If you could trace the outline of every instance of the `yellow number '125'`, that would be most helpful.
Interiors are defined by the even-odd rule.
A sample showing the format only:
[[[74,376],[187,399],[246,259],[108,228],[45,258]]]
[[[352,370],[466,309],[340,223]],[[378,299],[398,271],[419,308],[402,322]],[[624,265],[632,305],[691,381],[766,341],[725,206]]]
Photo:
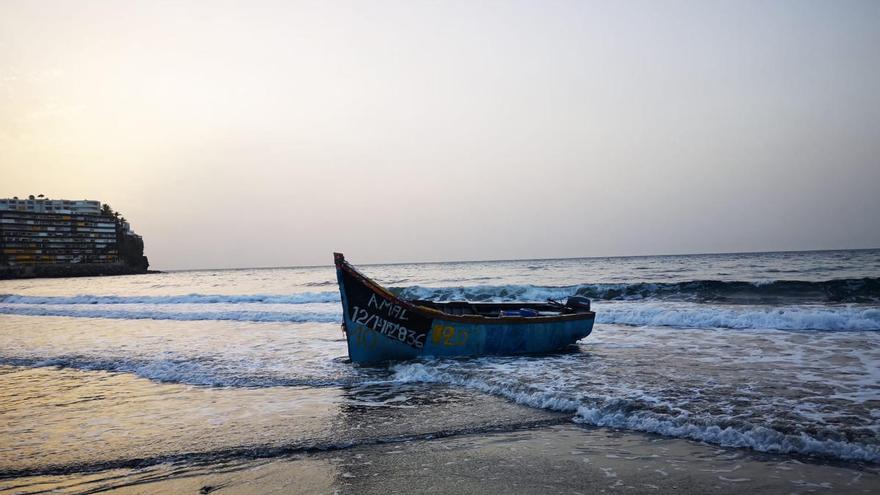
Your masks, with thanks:
[[[441,325],[433,325],[432,334],[432,340],[434,344],[438,344],[442,343],[445,346],[461,346],[465,345],[468,339],[468,331],[460,329],[458,330],[453,327]]]

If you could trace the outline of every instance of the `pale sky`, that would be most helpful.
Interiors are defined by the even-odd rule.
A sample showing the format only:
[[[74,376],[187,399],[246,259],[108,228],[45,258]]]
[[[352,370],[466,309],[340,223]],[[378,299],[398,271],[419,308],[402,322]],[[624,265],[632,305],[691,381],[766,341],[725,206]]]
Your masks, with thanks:
[[[0,198],[44,193],[51,198],[102,200],[123,213],[144,237],[152,268],[167,269],[328,264],[335,249],[358,263],[880,247],[880,1],[708,1],[310,2],[0,1]]]

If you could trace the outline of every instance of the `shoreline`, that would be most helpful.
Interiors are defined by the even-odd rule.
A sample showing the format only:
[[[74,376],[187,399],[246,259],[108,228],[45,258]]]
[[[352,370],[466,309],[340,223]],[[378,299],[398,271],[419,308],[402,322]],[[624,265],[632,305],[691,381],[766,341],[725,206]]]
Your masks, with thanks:
[[[733,449],[686,440],[633,432],[564,424],[496,432],[468,433],[453,436],[373,444],[260,459],[248,458],[199,463],[166,463],[143,468],[116,469],[94,472],[0,479],[0,493],[34,493],[49,489],[62,493],[104,491],[122,494],[147,493],[264,493],[273,492],[367,494],[408,493],[637,493],[705,493],[738,495],[745,491],[760,493],[876,493],[880,488],[880,467]]]
[[[117,492],[122,493],[266,493],[275,491],[303,493],[658,493],[741,493],[744,489],[759,493],[875,493],[880,491],[880,465],[791,454],[766,453],[641,432],[573,423],[571,415],[528,407],[476,391],[433,384],[415,384],[390,388],[384,385],[318,388],[286,387],[250,388],[205,387],[159,382],[123,373],[43,368],[5,368],[0,376],[9,382],[38,384],[47,395],[42,408],[13,420],[3,433],[10,441],[0,459],[0,494]],[[140,397],[136,411],[116,395],[103,395],[88,407],[59,391],[85,388],[127,391],[131,397]],[[57,441],[33,443],[25,430],[40,427],[43,438]],[[90,411],[85,417],[71,407]]]

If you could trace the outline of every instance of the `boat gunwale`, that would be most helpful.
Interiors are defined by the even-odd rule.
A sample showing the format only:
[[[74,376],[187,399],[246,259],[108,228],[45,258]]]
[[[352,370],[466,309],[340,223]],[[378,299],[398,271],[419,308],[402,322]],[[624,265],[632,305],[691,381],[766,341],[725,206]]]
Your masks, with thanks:
[[[534,324],[543,323],[566,322],[595,319],[595,312],[589,311],[567,314],[562,314],[551,316],[512,316],[490,317],[479,315],[454,315],[432,308],[415,304],[394,294],[362,273],[344,259],[342,254],[334,253],[334,257],[336,268],[344,270],[364,284],[371,290],[376,292],[411,311],[422,314],[427,317],[449,321],[481,324],[486,325],[509,324]]]

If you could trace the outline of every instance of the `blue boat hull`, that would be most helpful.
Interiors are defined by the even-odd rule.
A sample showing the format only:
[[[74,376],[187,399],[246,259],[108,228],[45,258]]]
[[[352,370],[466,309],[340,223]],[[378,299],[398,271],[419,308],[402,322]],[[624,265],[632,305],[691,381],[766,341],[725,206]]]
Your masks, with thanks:
[[[366,364],[387,361],[415,359],[421,357],[466,357],[491,355],[538,354],[560,350],[589,335],[593,326],[593,319],[583,321],[519,324],[466,324],[438,319],[434,321],[433,329],[423,348],[419,349],[390,338],[363,325],[355,325],[349,320],[345,321],[349,356],[353,362]]]
[[[562,349],[589,335],[592,331],[595,314],[589,311],[565,315],[529,317],[494,317],[448,315],[435,309],[419,306],[398,298],[347,264],[340,254],[336,256],[337,274],[342,299],[344,326],[350,359],[356,363],[367,364],[427,357],[459,357],[547,353]]]

